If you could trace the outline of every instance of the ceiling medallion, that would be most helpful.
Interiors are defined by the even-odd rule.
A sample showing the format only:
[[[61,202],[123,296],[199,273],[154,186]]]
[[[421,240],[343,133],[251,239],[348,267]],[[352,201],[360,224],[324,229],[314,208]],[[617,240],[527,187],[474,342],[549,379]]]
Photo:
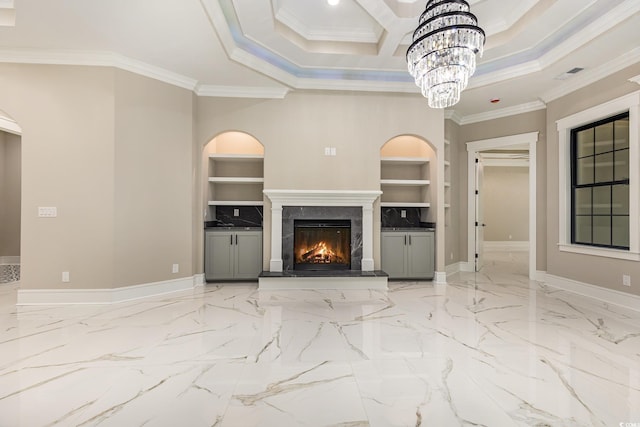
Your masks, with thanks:
[[[476,54],[482,57],[486,33],[477,24],[477,18],[471,13],[469,3],[464,0],[429,0],[419,20],[419,24],[413,35],[413,41],[407,51],[408,72],[414,77],[417,86],[421,88],[422,94],[427,98],[429,106],[433,108],[445,108],[455,105],[460,99],[461,92],[467,87],[469,79],[476,70]]]

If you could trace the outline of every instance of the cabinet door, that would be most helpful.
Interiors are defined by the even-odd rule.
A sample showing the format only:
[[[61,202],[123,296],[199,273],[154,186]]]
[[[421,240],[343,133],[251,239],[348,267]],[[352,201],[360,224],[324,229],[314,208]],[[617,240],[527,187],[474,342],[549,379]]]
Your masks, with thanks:
[[[206,235],[206,241],[205,276],[206,280],[215,280],[232,279],[234,275],[233,266],[234,265],[233,258],[235,246],[232,243],[233,233],[219,232],[208,232]]]
[[[392,232],[383,232],[381,235],[381,262],[382,270],[388,274],[390,278],[401,278],[406,277],[407,273],[406,264],[406,247],[405,242],[408,236],[404,233]]]
[[[262,232],[239,232],[235,234],[234,241],[236,245],[236,249],[235,278],[240,279],[257,279],[262,269]]]
[[[433,278],[434,274],[434,232],[417,232],[408,234],[409,239],[408,252],[408,276],[412,278]]]

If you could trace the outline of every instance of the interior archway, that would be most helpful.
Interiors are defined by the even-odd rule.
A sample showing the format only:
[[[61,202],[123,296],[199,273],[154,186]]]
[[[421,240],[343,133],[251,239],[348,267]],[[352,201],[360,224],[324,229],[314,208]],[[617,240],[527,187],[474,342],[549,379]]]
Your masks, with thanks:
[[[22,147],[21,140],[22,128],[7,114],[0,110],[0,240],[0,284],[5,283],[17,282],[20,278],[21,236],[21,186],[22,172],[21,167]]]
[[[435,242],[433,263],[435,271],[429,268],[435,284],[446,284],[446,277],[444,270],[444,252],[445,202],[444,161],[437,156],[437,148],[427,140],[413,135],[400,135],[389,140],[381,148],[381,177],[380,181],[382,193],[380,204],[382,229],[409,228],[425,228],[435,230],[437,225],[438,231],[435,235]],[[381,258],[384,263],[381,244]]]

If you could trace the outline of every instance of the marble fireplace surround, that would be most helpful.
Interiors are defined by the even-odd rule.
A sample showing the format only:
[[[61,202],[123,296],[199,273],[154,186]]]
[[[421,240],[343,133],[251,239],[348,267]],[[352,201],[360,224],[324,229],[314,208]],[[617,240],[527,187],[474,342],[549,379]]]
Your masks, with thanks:
[[[324,190],[263,190],[264,194],[271,200],[271,247],[270,272],[282,272],[284,268],[282,251],[283,241],[283,207],[358,207],[362,209],[362,250],[361,271],[374,271],[373,250],[373,203],[383,193],[379,191]]]

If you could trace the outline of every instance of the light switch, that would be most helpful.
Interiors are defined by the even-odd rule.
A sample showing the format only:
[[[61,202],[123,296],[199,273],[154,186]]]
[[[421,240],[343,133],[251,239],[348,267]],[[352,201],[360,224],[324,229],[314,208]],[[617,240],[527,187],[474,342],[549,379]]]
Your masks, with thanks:
[[[336,154],[337,152],[336,147],[331,147],[330,150],[330,154],[331,156],[335,156],[338,154]]]
[[[325,156],[331,156],[331,148],[329,147],[325,147],[324,152]]]
[[[38,217],[45,218],[50,218],[57,217],[57,207],[38,207]]]

